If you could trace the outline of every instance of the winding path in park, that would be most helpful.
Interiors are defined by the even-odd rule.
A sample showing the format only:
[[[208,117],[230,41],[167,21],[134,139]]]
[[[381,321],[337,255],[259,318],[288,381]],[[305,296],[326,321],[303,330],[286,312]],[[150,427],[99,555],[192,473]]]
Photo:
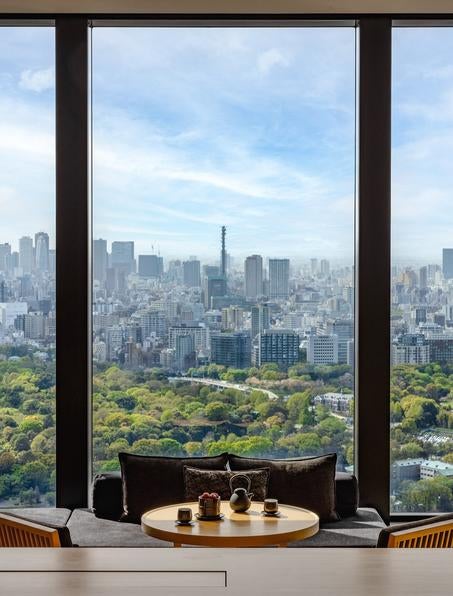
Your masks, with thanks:
[[[278,400],[278,395],[268,390],[258,387],[251,386],[246,384],[229,382],[216,379],[193,377],[182,376],[180,377],[170,377],[167,379],[171,382],[183,381],[185,382],[196,383],[213,386],[224,389],[229,388],[235,389],[244,392],[250,392],[254,390],[260,391],[268,396],[272,400]]]

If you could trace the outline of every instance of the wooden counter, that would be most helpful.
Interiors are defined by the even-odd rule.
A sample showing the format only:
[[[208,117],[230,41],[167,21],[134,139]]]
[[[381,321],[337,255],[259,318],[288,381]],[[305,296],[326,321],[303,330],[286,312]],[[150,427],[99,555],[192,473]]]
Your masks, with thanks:
[[[0,549],[0,596],[174,596],[215,595],[219,594],[243,596],[269,595],[278,596],[432,596],[451,596],[453,588],[453,550],[339,549],[313,549],[305,548],[283,549],[217,549],[195,548],[89,549]]]

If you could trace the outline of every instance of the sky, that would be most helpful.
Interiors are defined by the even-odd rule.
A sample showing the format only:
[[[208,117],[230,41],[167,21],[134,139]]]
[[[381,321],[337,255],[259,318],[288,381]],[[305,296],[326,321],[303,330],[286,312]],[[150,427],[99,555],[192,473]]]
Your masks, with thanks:
[[[95,28],[92,35],[93,77],[93,235],[111,240],[135,240],[137,254],[159,252],[167,259],[196,255],[205,260],[217,258],[221,225],[227,225],[227,249],[238,260],[252,253],[305,260],[316,257],[351,263],[354,244],[355,30],[343,28]],[[393,94],[392,233],[394,262],[439,262],[442,246],[453,246],[453,211],[450,207],[453,190],[453,29],[394,29]],[[17,245],[17,238],[43,230],[50,232],[52,245],[55,231],[54,70],[54,31],[46,28],[0,29],[0,241]]]

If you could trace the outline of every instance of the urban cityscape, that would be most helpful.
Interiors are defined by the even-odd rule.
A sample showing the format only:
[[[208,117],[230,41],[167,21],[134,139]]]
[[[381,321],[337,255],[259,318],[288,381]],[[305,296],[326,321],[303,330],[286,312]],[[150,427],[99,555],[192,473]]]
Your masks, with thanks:
[[[354,339],[354,266],[333,267],[327,259],[296,262],[288,258],[275,258],[254,254],[240,260],[228,252],[228,229],[219,228],[218,257],[204,263],[194,255],[168,261],[159,254],[135,254],[134,241],[93,240],[93,454],[95,471],[118,468],[117,453],[125,450],[148,454],[204,454],[227,450],[241,454],[285,457],[337,451],[339,470],[351,470],[353,465]],[[392,501],[394,510],[443,510],[451,507],[453,475],[453,249],[445,248],[441,265],[397,266],[392,269]],[[9,243],[0,244],[0,503],[47,504],[54,499],[55,417],[55,250],[51,249],[47,232],[19,239],[16,251]]]

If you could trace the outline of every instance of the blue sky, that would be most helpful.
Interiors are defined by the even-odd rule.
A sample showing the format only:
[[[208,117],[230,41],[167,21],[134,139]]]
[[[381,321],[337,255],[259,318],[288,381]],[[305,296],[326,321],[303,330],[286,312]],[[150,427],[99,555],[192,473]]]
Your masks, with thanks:
[[[316,257],[351,262],[353,250],[354,165],[354,30],[349,28],[283,29],[182,29],[100,28],[93,30],[94,154],[94,237],[135,240],[138,254],[158,249],[167,258],[197,255],[205,259],[218,256],[219,226],[228,225],[228,252],[240,259],[250,253],[306,259]],[[451,225],[453,113],[453,30],[402,29],[394,31],[393,146],[393,247],[395,260],[439,261],[441,247],[453,245],[453,229]],[[51,29],[0,29],[0,241],[16,242],[16,238],[45,228],[54,236],[54,38]]]

